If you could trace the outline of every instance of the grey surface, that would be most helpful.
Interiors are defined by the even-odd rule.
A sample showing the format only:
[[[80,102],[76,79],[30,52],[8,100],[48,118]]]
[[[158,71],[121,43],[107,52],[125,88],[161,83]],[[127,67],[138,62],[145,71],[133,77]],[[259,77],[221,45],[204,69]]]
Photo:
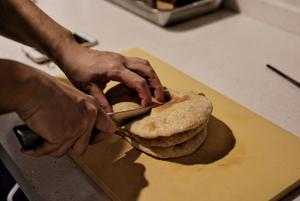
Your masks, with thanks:
[[[78,201],[85,200],[89,201],[98,200],[105,201],[109,200],[105,194],[93,183],[90,180],[77,166],[70,158],[66,156],[58,159],[48,157],[34,158],[25,155],[20,152],[20,146],[12,130],[13,126],[23,123],[14,112],[10,114],[0,116],[0,141],[1,145],[0,150],[0,155],[1,159],[15,178],[30,201],[58,201],[71,200]]]

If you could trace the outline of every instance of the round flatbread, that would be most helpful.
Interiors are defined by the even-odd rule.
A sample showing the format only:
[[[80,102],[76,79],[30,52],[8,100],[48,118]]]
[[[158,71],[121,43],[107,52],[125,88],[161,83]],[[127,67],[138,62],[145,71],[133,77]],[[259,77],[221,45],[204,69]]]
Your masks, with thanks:
[[[142,145],[133,139],[127,136],[123,136],[131,145],[147,154],[152,156],[156,158],[164,159],[171,158],[176,158],[192,154],[193,153],[202,145],[205,140],[207,136],[207,132],[205,127],[199,134],[198,134],[191,139],[181,144],[176,145],[171,147],[164,148],[160,147],[146,147]]]
[[[137,142],[146,147],[170,147],[175,145],[180,144],[191,139],[192,138],[196,135],[202,130],[203,130],[206,125],[207,124],[204,124],[200,126],[194,129],[193,129],[179,133],[177,133],[171,136],[166,137],[148,138],[143,138],[139,136],[133,134],[125,130],[124,133],[125,136],[132,138]]]
[[[113,105],[112,104],[112,108],[114,112],[120,112],[130,110],[141,108],[142,107],[138,104],[133,102],[119,102],[121,103],[117,103]]]
[[[105,93],[105,95],[108,101],[111,105],[113,109],[114,112],[119,112],[134,109],[140,108],[141,106],[140,104],[141,100],[138,95],[136,91],[131,89],[126,86],[122,84],[118,84],[110,89]]]
[[[190,130],[195,129],[200,126],[205,125],[209,118],[211,114],[212,110],[212,104],[210,100],[204,96],[198,94],[194,92],[180,92],[170,91],[171,97],[170,101],[152,109],[150,114],[136,120],[132,121],[125,126],[125,131],[126,130],[133,134],[142,138],[151,139],[159,137],[168,137],[173,135],[177,133],[181,133]]]

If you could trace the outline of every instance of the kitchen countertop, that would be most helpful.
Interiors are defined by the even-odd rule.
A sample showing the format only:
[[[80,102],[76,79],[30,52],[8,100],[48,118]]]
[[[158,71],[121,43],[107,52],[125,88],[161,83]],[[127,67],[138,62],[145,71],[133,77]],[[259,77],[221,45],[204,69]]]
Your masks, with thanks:
[[[300,0],[250,0],[252,1],[246,0],[226,0],[225,6],[234,10],[238,10],[245,15],[250,16],[258,20],[271,25],[287,31],[292,33],[300,35],[300,28],[299,24],[300,18]]]
[[[135,47],[140,47],[179,69],[269,120],[300,137],[300,90],[296,87],[265,67],[268,62],[300,81],[300,36],[284,31],[241,14],[226,10],[222,10],[209,15],[167,28],[161,28],[120,8],[106,1],[96,0],[83,1],[77,0],[39,0],[38,5],[57,21],[73,31],[83,32],[95,37],[99,40],[98,49],[118,52]],[[25,156],[19,152],[19,146],[10,128],[21,122],[15,114],[0,115],[0,157],[32,201],[37,200],[108,200],[104,193],[99,189],[81,172],[70,158],[66,156],[60,159],[55,159],[46,157],[37,159]],[[20,50],[21,45],[0,37],[0,54],[2,58],[8,58],[20,61],[41,69],[53,75],[62,75],[53,65],[37,65],[28,60]],[[299,194],[299,190],[295,194]],[[296,200],[300,200],[299,196]]]

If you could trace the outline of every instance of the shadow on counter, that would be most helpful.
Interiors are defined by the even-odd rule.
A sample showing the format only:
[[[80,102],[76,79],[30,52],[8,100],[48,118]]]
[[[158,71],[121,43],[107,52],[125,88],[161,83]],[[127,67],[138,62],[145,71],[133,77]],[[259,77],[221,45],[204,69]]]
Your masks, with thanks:
[[[231,130],[225,123],[218,119],[212,116],[208,123],[207,130],[208,133],[207,138],[204,143],[196,152],[191,155],[175,159],[169,159],[170,162],[178,163],[186,165],[205,164],[212,163],[224,157],[234,148],[236,140]]]
[[[218,21],[222,20],[238,15],[236,12],[225,9],[220,9],[220,10],[204,15],[191,19],[181,22],[180,22],[176,24],[172,24],[166,27],[164,27],[167,31],[174,32],[182,32],[191,30],[211,24]]]
[[[142,190],[149,185],[149,183],[145,176],[146,167],[137,160],[143,152],[133,148],[129,149],[128,148],[125,141],[120,136],[114,135],[113,136],[99,143],[99,144],[90,146],[86,154],[80,157],[73,157],[85,172],[114,200],[134,201],[138,199]],[[176,159],[168,160],[169,162],[178,163],[185,165],[204,164],[209,164],[222,158],[232,150],[235,144],[235,139],[230,128],[224,123],[218,119],[212,116],[208,124],[208,137],[202,146],[192,155]]]
[[[126,149],[126,143],[119,135],[114,135],[93,146],[92,144],[84,155],[79,157],[73,156],[72,157],[79,165],[85,173],[87,173],[96,184],[101,187],[108,196],[113,200],[133,201],[137,200],[142,189],[149,185],[145,177],[145,166],[135,161],[140,156],[141,152],[135,149]]]

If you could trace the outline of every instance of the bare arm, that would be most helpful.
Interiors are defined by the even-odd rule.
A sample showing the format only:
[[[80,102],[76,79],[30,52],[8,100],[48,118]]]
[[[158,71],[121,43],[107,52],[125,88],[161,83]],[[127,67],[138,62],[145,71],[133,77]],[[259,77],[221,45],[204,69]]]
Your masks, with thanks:
[[[68,30],[61,26],[53,20],[35,5],[35,4],[28,0],[0,0],[0,33],[5,36],[12,39],[22,43],[36,48],[41,51],[45,53],[53,59],[57,57],[55,54],[60,48],[62,46],[66,43],[73,40],[72,33]]]
[[[23,68],[21,64],[7,60],[0,59],[0,114],[10,112],[17,111],[21,109],[20,107],[25,104],[24,101],[29,96],[33,94],[33,88],[32,86],[35,78],[34,78],[32,70],[24,67]]]
[[[93,97],[85,94],[73,87],[71,87],[38,70],[17,62],[10,60],[6,60],[0,59],[0,114],[13,111],[17,113],[28,126],[45,139],[43,145],[33,150],[27,151],[26,153],[33,156],[51,155],[56,157],[61,156],[67,152],[79,155],[85,151],[90,141],[91,132],[93,128],[98,131],[98,135],[102,137],[110,135],[114,132],[115,127],[110,118],[106,116],[103,110],[99,109]]]
[[[63,70],[74,85],[83,91],[94,96],[106,111],[111,111],[111,108],[102,92],[108,81],[113,80],[121,82],[137,91],[142,100],[142,104],[146,105],[151,103],[151,98],[150,87],[154,92],[154,97],[160,101],[164,101],[163,88],[156,74],[148,61],[142,59],[136,58],[125,57],[116,53],[91,50],[84,48],[77,44],[72,36],[71,32],[58,24],[43,12],[29,0],[0,0],[0,32],[6,36],[34,47],[45,53]]]
[[[138,58],[125,57],[116,53],[86,49],[77,44],[70,31],[59,25],[29,0],[0,0],[0,34],[38,49],[46,54],[61,68],[76,87],[88,94],[85,94],[56,80],[48,75],[23,64],[7,60],[0,60],[0,113],[16,111],[29,127],[42,136],[46,141],[41,148],[26,153],[35,156],[47,155],[60,156],[68,152],[80,154],[84,152],[89,142],[92,128],[95,127],[99,132],[95,139],[102,139],[105,133],[114,133],[115,126],[102,109],[98,109],[100,104],[107,112],[112,110],[102,91],[110,80],[118,81],[137,91],[142,100],[142,104],[147,106],[151,101],[150,87],[154,92],[154,97],[163,102],[163,88],[156,74],[148,61]]]

